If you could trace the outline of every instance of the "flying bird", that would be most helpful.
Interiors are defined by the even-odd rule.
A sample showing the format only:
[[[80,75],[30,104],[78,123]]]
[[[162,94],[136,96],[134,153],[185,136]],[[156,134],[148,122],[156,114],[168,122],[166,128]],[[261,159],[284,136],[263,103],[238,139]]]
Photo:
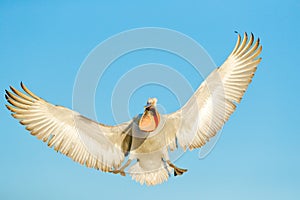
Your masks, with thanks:
[[[202,147],[219,131],[235,110],[250,83],[261,60],[259,56],[262,50],[259,39],[255,41],[252,33],[250,37],[245,32],[242,40],[239,33],[236,44],[232,52],[221,66],[212,71],[184,106],[174,113],[168,114],[160,114],[156,108],[157,98],[149,98],[143,112],[127,122],[114,126],[105,125],[89,119],[74,111],[64,107],[51,104],[33,93],[21,82],[22,92],[10,86],[11,91],[6,91],[5,96],[10,105],[6,105],[13,115],[31,134],[51,147],[81,164],[91,168],[124,176],[128,173],[133,179],[142,184],[155,185],[167,181],[172,174],[181,175],[188,170],[180,168],[171,162],[168,153],[178,148],[194,150],[193,149]]]

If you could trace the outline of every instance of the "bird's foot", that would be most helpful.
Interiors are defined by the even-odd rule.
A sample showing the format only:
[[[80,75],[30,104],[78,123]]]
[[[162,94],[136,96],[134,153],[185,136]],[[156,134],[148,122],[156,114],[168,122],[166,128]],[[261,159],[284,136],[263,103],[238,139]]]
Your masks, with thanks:
[[[181,175],[185,172],[187,172],[187,169],[182,169],[177,167],[175,168],[174,169],[174,176]]]
[[[125,165],[124,164],[121,168],[112,170],[108,171],[115,174],[120,174],[122,176],[126,176],[126,173],[124,172],[125,168],[129,166],[132,160],[130,159],[128,159]]]
[[[122,176],[126,176],[126,173],[122,170],[111,170],[108,172],[116,174],[120,174]]]
[[[174,164],[169,161],[166,163],[170,164],[168,165],[174,169],[174,176],[181,175],[186,172],[187,172],[187,169],[184,169],[176,167]]]

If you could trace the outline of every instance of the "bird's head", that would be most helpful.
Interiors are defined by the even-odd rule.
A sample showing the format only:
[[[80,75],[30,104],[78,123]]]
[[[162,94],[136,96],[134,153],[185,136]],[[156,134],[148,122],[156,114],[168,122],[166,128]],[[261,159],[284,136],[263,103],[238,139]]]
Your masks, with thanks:
[[[140,130],[147,132],[151,132],[155,130],[157,127],[160,121],[160,116],[156,108],[157,99],[155,98],[150,98],[147,100],[147,104],[144,107],[144,112],[139,121],[139,126]]]
[[[151,109],[156,109],[157,98],[149,98],[147,101],[147,103],[144,107],[144,109],[149,111]]]

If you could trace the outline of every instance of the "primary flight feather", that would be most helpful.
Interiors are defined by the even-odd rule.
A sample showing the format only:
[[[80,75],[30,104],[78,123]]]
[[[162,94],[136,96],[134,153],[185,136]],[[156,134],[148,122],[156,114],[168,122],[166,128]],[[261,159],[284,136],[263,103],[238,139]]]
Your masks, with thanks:
[[[108,126],[89,119],[70,109],[60,106],[56,106],[37,96],[21,82],[22,92],[10,86],[11,91],[7,91],[5,96],[10,105],[5,106],[12,112],[12,116],[20,121],[30,133],[47,144],[80,164],[106,172],[125,175],[125,168],[129,167],[128,173],[141,184],[154,185],[165,182],[173,171],[175,176],[182,174],[188,170],[176,167],[170,160],[168,154],[169,150],[173,151],[179,146],[185,150],[199,148],[206,144],[211,137],[215,136],[236,108],[236,104],[240,102],[261,60],[259,56],[262,50],[259,39],[255,41],[252,33],[250,37],[245,33],[243,39],[238,35],[236,46],[225,62],[211,73],[182,108],[175,112],[170,114],[161,115],[156,108],[157,98],[149,98],[142,114],[138,115],[129,121],[115,126]],[[125,165],[121,166],[124,161]],[[134,160],[136,161],[132,166]]]

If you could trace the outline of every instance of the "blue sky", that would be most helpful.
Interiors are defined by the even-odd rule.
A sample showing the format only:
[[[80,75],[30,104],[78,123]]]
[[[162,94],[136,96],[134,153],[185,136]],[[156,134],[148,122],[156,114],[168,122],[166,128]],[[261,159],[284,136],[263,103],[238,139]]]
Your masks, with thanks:
[[[299,1],[222,1],[211,0],[206,2],[194,1],[154,1],[143,3],[136,1],[129,3],[122,1],[109,1],[102,3],[95,1],[50,1],[46,2],[32,1],[0,1],[0,87],[3,95],[0,99],[1,139],[0,151],[1,160],[0,199],[81,199],[85,198],[102,199],[106,198],[159,199],[165,198],[180,199],[300,199],[300,186],[299,131],[297,126],[300,122],[299,114],[299,65],[300,29],[299,25],[300,5]],[[91,50],[108,38],[123,31],[143,27],[159,27],[171,29],[184,33],[203,46],[217,65],[221,65],[233,48],[236,38],[234,31],[251,32],[260,37],[263,46],[262,61],[250,86],[237,110],[225,126],[219,141],[209,156],[202,160],[198,160],[198,151],[188,152],[175,163],[190,170],[181,177],[171,177],[167,183],[153,187],[141,186],[130,179],[85,168],[50,149],[30,135],[10,114],[5,108],[4,90],[11,85],[18,87],[21,80],[33,91],[50,102],[71,108],[73,87],[76,76],[81,65]],[[98,118],[101,122],[112,124],[113,120],[110,107],[110,87],[117,76],[113,73],[123,66],[129,70],[137,64],[153,62],[167,64],[173,67],[186,77],[195,90],[203,79],[193,74],[193,68],[179,59],[162,52],[143,51],[123,57],[115,63],[98,86],[95,105]],[[141,111],[144,104],[146,90],[157,96],[168,112],[176,110],[179,106],[174,99],[174,95],[160,87],[154,85],[143,87],[134,93],[129,102],[137,106],[130,106],[130,116]]]

